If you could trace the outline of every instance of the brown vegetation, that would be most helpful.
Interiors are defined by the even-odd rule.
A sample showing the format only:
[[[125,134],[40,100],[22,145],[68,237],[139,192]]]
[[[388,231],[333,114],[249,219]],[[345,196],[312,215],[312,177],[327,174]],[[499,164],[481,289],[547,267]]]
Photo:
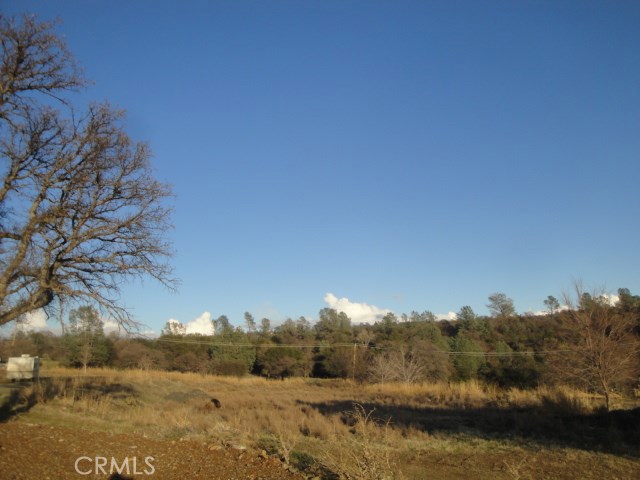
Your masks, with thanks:
[[[568,308],[564,314],[566,319],[566,327],[571,330],[572,342],[562,342],[560,350],[552,354],[550,363],[552,372],[562,381],[599,392],[604,396],[606,409],[611,410],[614,390],[624,385],[634,384],[640,374],[640,341],[636,333],[637,315],[632,312],[611,308],[608,297],[602,292],[586,292],[580,284],[575,284],[573,295],[566,294],[564,299]]]
[[[598,409],[602,399],[567,387],[546,387],[532,390],[502,389],[477,382],[418,384],[395,383],[364,385],[345,380],[322,380],[295,378],[274,382],[255,377],[235,378],[173,372],[122,371],[90,369],[86,377],[73,370],[58,369],[48,371],[50,378],[22,390],[14,406],[27,421],[130,434],[174,441],[182,440],[262,451],[310,474],[330,478],[331,472],[346,478],[424,478],[417,472],[435,472],[439,478],[457,478],[463,470],[474,471],[477,478],[517,478],[546,478],[533,473],[557,470],[554,478],[574,478],[578,471],[588,475],[597,463],[603,476],[615,471],[618,478],[631,478],[640,471],[639,429],[640,409],[606,413]],[[214,409],[213,394],[226,408]],[[460,463],[466,458],[474,458],[472,463]]]

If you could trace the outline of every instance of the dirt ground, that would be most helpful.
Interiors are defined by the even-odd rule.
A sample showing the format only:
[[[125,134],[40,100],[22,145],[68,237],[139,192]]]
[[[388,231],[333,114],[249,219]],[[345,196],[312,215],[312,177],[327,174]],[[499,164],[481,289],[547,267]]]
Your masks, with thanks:
[[[87,431],[77,431],[60,427],[11,421],[0,425],[0,478],[4,480],[53,480],[87,478],[108,478],[119,470],[123,474],[120,478],[173,480],[196,479],[254,480],[265,479],[304,479],[302,475],[284,469],[282,462],[274,458],[264,458],[260,455],[250,451],[204,444],[190,441],[163,441],[122,434],[117,435]]]

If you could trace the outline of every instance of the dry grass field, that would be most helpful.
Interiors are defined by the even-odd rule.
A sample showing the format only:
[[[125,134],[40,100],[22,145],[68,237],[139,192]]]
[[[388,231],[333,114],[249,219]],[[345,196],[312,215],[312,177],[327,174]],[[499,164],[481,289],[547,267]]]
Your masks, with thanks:
[[[85,375],[76,370],[46,369],[39,384],[25,386],[4,397],[3,420],[74,429],[81,432],[104,432],[172,442],[196,442],[278,458],[292,471],[314,478],[384,479],[388,478],[499,479],[640,478],[640,409],[627,404],[626,409],[607,413],[600,409],[601,400],[570,389],[501,390],[476,383],[413,385],[398,384],[364,385],[342,380],[298,379],[270,380],[254,377],[237,378],[150,371],[125,371],[90,369]],[[219,399],[220,409],[213,404],[211,398]]]

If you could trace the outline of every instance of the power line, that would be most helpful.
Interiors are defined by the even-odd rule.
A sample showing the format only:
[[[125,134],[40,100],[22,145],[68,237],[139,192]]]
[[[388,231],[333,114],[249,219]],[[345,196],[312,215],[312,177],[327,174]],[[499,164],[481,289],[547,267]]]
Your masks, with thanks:
[[[322,348],[345,347],[353,348],[355,345],[359,347],[365,347],[368,349],[376,349],[381,350],[387,348],[377,346],[360,344],[351,342],[333,343],[294,344],[262,344],[246,343],[224,342],[214,342],[190,340],[164,339],[161,338],[157,339],[149,339],[152,341],[170,343],[200,345],[223,347],[227,346],[230,347],[257,348]]]
[[[258,344],[252,343],[218,342],[159,338],[157,339],[147,339],[156,342],[217,347],[252,348],[300,348],[304,349],[311,348],[363,348],[368,350],[393,351],[400,351],[400,348],[392,347],[384,347],[350,342],[330,343],[294,344]],[[523,357],[544,356],[552,354],[567,353],[575,352],[577,350],[567,349],[558,349],[556,350],[522,351],[500,352],[469,352],[437,350],[436,353],[452,356],[485,357]]]

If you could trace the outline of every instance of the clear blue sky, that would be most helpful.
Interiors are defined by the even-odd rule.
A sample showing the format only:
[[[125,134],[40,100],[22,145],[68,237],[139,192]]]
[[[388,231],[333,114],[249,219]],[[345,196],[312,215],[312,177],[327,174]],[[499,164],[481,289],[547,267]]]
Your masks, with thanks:
[[[107,100],[128,110],[128,130],[134,138],[151,143],[157,176],[173,185],[175,195],[175,267],[182,284],[178,294],[170,294],[151,282],[124,286],[124,299],[139,320],[158,330],[171,317],[186,323],[207,311],[240,325],[245,310],[279,321],[288,316],[316,317],[326,293],[401,313],[419,309],[443,314],[468,304],[484,315],[488,295],[499,290],[512,298],[518,311],[541,310],[547,294],[558,295],[579,277],[588,285],[640,292],[640,221],[640,1],[242,1],[42,1],[0,1],[4,13],[35,12],[43,20],[60,17],[59,30],[94,84],[85,94],[87,99]]]

